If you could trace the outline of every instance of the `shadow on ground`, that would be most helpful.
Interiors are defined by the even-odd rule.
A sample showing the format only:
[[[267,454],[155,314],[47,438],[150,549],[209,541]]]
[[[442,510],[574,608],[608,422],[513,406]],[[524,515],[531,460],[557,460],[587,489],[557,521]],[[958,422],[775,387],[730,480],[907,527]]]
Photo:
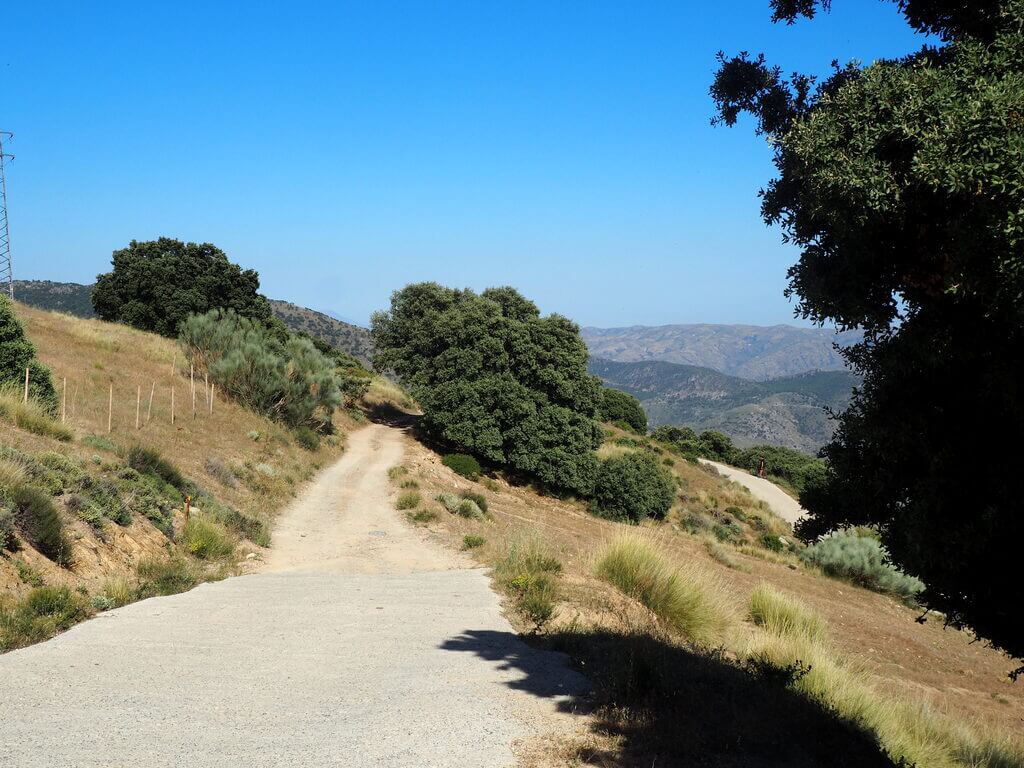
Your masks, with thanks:
[[[390,403],[380,403],[364,409],[365,416],[372,422],[398,428],[414,428],[422,416],[409,413]]]
[[[872,737],[785,687],[785,679],[749,671],[715,654],[696,652],[644,634],[595,630],[576,632],[554,632],[526,643],[512,632],[468,631],[443,643],[444,650],[472,653],[520,672],[522,676],[508,685],[539,697],[558,697],[558,707],[567,711],[592,711],[595,730],[621,739],[621,754],[589,755],[591,765],[721,766],[730,768],[856,766],[893,766]],[[537,651],[543,649],[563,651],[593,684],[593,696],[587,696],[584,689],[570,690],[557,672],[563,659]]]

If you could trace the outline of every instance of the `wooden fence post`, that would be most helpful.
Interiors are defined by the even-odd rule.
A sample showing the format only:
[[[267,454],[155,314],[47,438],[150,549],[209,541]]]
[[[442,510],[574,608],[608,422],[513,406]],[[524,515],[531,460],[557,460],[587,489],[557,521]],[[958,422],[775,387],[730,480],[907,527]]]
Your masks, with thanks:
[[[213,410],[214,399],[215,393],[215,382],[211,386],[209,396],[209,413],[212,414]]]
[[[173,425],[175,422],[175,392],[172,384],[171,391],[171,424]]]
[[[66,422],[66,408],[67,404],[66,400],[67,390],[67,380],[66,375],[63,379],[62,395],[61,412],[61,420],[62,424]]]
[[[29,378],[30,374],[29,371],[29,367],[26,367],[25,372],[24,393],[23,400],[24,404],[28,402],[29,386]]]
[[[155,391],[155,379],[152,383],[151,392],[149,399],[147,410],[146,422],[147,426],[150,422],[151,414],[153,399]]]

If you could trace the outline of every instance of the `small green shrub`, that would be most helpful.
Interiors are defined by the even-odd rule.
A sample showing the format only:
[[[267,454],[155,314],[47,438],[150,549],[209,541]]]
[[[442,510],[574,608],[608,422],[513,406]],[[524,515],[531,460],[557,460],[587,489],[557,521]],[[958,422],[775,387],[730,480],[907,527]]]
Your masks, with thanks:
[[[13,512],[7,508],[0,505],[0,551],[6,550],[13,547],[16,541],[15,536],[15,521]]]
[[[780,536],[766,532],[759,537],[759,543],[765,548],[774,552],[782,552],[785,548]]]
[[[225,528],[212,520],[194,515],[184,527],[181,533],[181,542],[188,551],[197,558],[205,560],[219,560],[228,558],[234,551],[235,543],[232,537]]]
[[[128,469],[117,482],[118,488],[123,494],[123,499],[129,511],[147,519],[166,536],[172,536],[172,518],[174,510],[181,502],[181,496],[179,492],[159,478],[149,475],[140,475],[133,470]]]
[[[453,514],[457,513],[462,500],[454,494],[448,493],[441,493],[435,499],[449,512]]]
[[[483,512],[477,504],[472,499],[462,499],[459,504],[456,511],[459,516],[469,519],[474,519],[479,520],[485,517]]]
[[[229,505],[223,504],[206,495],[197,498],[196,503],[206,516],[259,546],[266,547],[270,546],[270,533],[269,528],[265,522],[256,518],[245,515]]]
[[[99,595],[103,597],[112,608],[120,607],[133,601],[136,597],[134,589],[127,579],[123,577],[114,577],[104,582]]]
[[[81,442],[94,448],[113,453],[117,451],[117,447],[112,441],[105,437],[94,435],[87,435],[82,438]]]
[[[480,477],[482,470],[481,466],[477,460],[472,456],[466,454],[456,453],[444,456],[442,460],[443,465],[447,467],[456,473],[471,480],[475,480]]]
[[[463,539],[463,543],[462,550],[468,550],[477,548],[486,543],[486,539],[477,535],[466,535]]]
[[[129,451],[127,457],[127,463],[129,467],[144,475],[148,474],[159,478],[182,493],[190,493],[191,487],[179,470],[169,461],[162,457],[156,449],[135,445]]]
[[[418,507],[421,501],[421,496],[418,492],[410,491],[399,495],[395,503],[396,510],[410,510]]]
[[[307,426],[302,425],[295,429],[295,436],[297,444],[304,449],[308,451],[315,451],[319,449],[320,445],[320,437],[317,433]]]
[[[714,524],[712,528],[712,533],[718,541],[725,543],[734,543],[742,540],[742,530],[736,522],[730,520],[726,522]]]
[[[77,494],[73,494],[66,498],[65,503],[67,510],[89,525],[98,532],[102,531],[106,523],[106,521],[101,510],[87,498]]]
[[[419,483],[417,480],[410,478],[404,480],[399,484],[400,488],[407,489],[419,489]]]
[[[405,466],[397,465],[392,467],[388,471],[388,477],[393,481],[409,473]]]
[[[431,510],[424,509],[413,512],[407,513],[407,517],[412,521],[418,523],[428,523],[436,520],[438,516],[437,513]]]
[[[501,493],[501,485],[493,479],[486,477],[482,477],[479,482],[484,488],[493,493]]]
[[[537,536],[519,536],[511,542],[505,555],[494,568],[499,585],[513,597],[516,610],[538,631],[553,618],[559,592],[558,575],[561,571],[561,563],[549,554]]]
[[[875,591],[896,595],[905,600],[914,600],[925,587],[924,583],[915,577],[902,572],[889,561],[888,553],[876,538],[860,535],[854,530],[846,530],[833,533],[808,546],[801,555],[804,561],[816,566],[828,575],[846,580]]]
[[[139,596],[144,597],[157,595],[162,596],[180,593],[192,588],[198,581],[198,576],[190,565],[184,558],[176,556],[168,559],[146,558],[139,561],[136,570],[140,579]]]
[[[34,589],[20,601],[12,606],[0,608],[0,650],[8,650],[44,640],[88,616],[89,608],[85,600],[66,587],[41,586]]]
[[[463,500],[469,500],[474,502],[483,514],[487,515],[488,509],[488,503],[485,497],[481,494],[473,492],[465,491],[459,494]]]
[[[20,559],[12,560],[19,578],[22,582],[33,587],[40,587],[44,585],[44,580],[40,572]]]
[[[66,566],[70,558],[70,545],[65,536],[63,523],[50,495],[35,487],[26,485],[16,489],[9,496],[16,523],[23,537],[39,551],[54,562]]]
[[[611,457],[601,462],[597,475],[590,509],[596,515],[610,519],[636,523],[648,517],[662,519],[671,507],[675,496],[675,483],[673,477],[661,467],[653,457],[645,453],[630,453]]]
[[[99,510],[104,517],[122,526],[128,526],[132,522],[131,513],[121,496],[117,486],[113,481],[102,479],[94,483],[87,492],[88,497]]]

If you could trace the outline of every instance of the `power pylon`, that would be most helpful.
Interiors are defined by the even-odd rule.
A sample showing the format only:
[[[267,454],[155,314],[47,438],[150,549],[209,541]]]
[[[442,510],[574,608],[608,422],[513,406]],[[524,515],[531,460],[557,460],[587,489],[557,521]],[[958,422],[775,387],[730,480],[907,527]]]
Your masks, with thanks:
[[[13,134],[6,131],[0,131],[0,290],[6,289],[12,299],[14,298],[13,279],[13,273],[10,244],[6,190],[6,185],[4,169],[7,159],[14,159],[13,155],[5,154],[3,148],[3,140],[13,138]]]

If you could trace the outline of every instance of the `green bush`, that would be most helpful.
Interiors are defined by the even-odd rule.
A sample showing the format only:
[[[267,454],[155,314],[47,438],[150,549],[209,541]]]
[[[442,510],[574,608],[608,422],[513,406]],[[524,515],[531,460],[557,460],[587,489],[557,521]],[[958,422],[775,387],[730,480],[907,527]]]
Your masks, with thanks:
[[[319,449],[320,445],[320,439],[319,435],[307,426],[300,426],[295,429],[295,437],[298,445],[308,451],[315,451]]]
[[[57,411],[58,401],[57,393],[49,370],[38,361],[35,348],[26,336],[22,325],[16,316],[12,302],[7,296],[0,296],[0,389],[11,388],[12,393],[23,392],[26,367],[29,369],[29,397],[31,401],[36,401],[44,412],[51,415]]]
[[[389,468],[388,473],[388,477],[393,481],[409,473],[406,467],[400,465],[396,465]]]
[[[248,516],[228,505],[219,502],[211,497],[204,495],[196,499],[196,505],[200,507],[204,515],[258,545],[264,547],[270,546],[270,532],[266,523],[256,518]]]
[[[459,494],[463,500],[469,500],[475,503],[479,510],[486,515],[488,511],[488,503],[486,499],[482,494],[469,491],[464,491]]]
[[[486,539],[477,535],[466,535],[463,539],[463,543],[462,550],[468,550],[477,548],[486,543]]]
[[[66,566],[70,560],[70,545],[65,536],[63,523],[50,495],[35,487],[26,485],[15,489],[10,494],[10,500],[16,523],[23,537],[39,551],[54,562]]]
[[[0,506],[0,551],[7,550],[15,545],[15,520],[13,512],[4,506]]]
[[[93,435],[87,435],[82,438],[82,443],[97,449],[113,453],[117,451],[117,447],[112,441],[105,437]]]
[[[205,314],[189,316],[181,326],[179,339],[189,361],[196,365],[197,370],[206,371],[221,392],[250,410],[294,427],[322,428],[330,422],[331,412],[342,402],[332,361],[326,357],[307,339],[285,333],[283,338],[265,325],[241,316],[230,310],[213,310]]]
[[[136,445],[128,450],[127,461],[128,466],[143,475],[150,475],[156,477],[184,494],[191,492],[191,486],[178,469],[170,462],[162,457],[156,449]]]
[[[460,504],[462,500],[454,494],[448,493],[441,493],[436,498],[448,512],[455,514],[458,510]]]
[[[100,511],[104,517],[122,526],[131,525],[131,513],[121,496],[116,484],[110,480],[102,479],[92,483],[87,492],[88,497],[91,501]]]
[[[97,315],[101,319],[125,324],[171,337],[175,336],[188,314],[228,306],[243,316],[265,323],[273,318],[269,302],[258,293],[259,277],[255,270],[246,270],[230,262],[224,252],[212,244],[185,243],[168,237],[153,241],[131,241],[127,247],[113,252],[111,272],[99,275],[92,292],[92,302]]]
[[[629,453],[605,459],[599,466],[590,509],[601,517],[635,523],[649,517],[660,519],[666,515],[673,502],[675,494],[675,482],[671,475],[662,468],[653,457],[645,453]]]
[[[406,514],[411,521],[418,523],[428,523],[437,519],[437,513],[432,510],[422,509],[424,510],[419,510]]]
[[[462,499],[458,505],[456,512],[459,516],[470,519],[475,519],[479,520],[484,518],[484,513],[473,499]]]
[[[517,612],[533,625],[534,631],[538,631],[553,618],[559,594],[558,575],[561,571],[561,563],[548,553],[538,538],[533,536],[520,536],[512,541],[505,555],[494,568],[499,585],[512,595]]]
[[[779,536],[771,533],[765,532],[760,536],[759,541],[762,547],[775,552],[782,552],[785,546]]]
[[[88,499],[81,495],[77,494],[72,494],[66,498],[65,503],[67,510],[99,532],[103,530],[106,520],[101,510]]]
[[[183,557],[173,557],[168,559],[146,558],[139,561],[136,570],[141,581],[139,589],[139,597],[176,594],[190,589],[198,583],[198,577],[191,565]]]
[[[805,561],[818,567],[828,575],[846,580],[875,591],[892,594],[906,600],[913,600],[924,590],[925,584],[915,577],[904,573],[891,564],[886,550],[876,538],[863,536],[852,530],[843,530],[831,534],[808,546],[801,555]]]
[[[399,495],[395,503],[395,508],[399,510],[410,510],[418,507],[421,501],[421,496],[418,492],[410,491]]]
[[[827,471],[827,465],[823,460],[796,450],[773,445],[756,445],[735,453],[734,464],[756,475],[762,458],[765,462],[765,471],[768,476],[780,480],[800,494],[806,487],[823,479]]]
[[[199,559],[208,560],[217,560],[226,559],[234,552],[235,544],[234,540],[225,528],[212,520],[198,516],[193,516],[182,530],[180,540],[185,549]]]
[[[442,460],[442,464],[458,474],[471,480],[475,480],[481,476],[482,469],[478,461],[472,456],[465,454],[456,453],[444,456]]]
[[[639,434],[647,434],[647,417],[638,399],[631,395],[615,389],[604,387],[601,393],[601,398],[598,408],[598,418],[602,421],[612,423],[620,427]]]
[[[173,510],[182,502],[180,493],[161,479],[153,475],[142,475],[128,467],[123,476],[116,482],[128,511],[150,520],[165,536],[169,537],[173,534],[172,523]]]
[[[5,651],[44,640],[89,616],[89,608],[85,600],[66,587],[41,586],[32,590],[20,601],[12,606],[0,608],[0,651]]]
[[[52,438],[66,443],[73,439],[73,433],[68,427],[53,418],[49,410],[36,399],[30,398],[27,402],[23,401],[23,393],[16,387],[8,386],[0,389],[0,418],[12,423],[20,429],[39,435]]]

